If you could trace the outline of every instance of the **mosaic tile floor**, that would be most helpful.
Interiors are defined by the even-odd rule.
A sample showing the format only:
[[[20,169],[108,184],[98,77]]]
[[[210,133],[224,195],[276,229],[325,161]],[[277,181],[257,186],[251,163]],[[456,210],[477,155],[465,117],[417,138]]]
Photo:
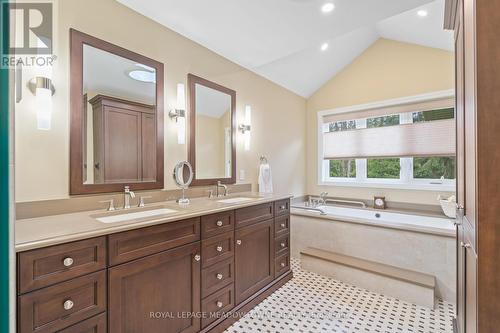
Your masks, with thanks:
[[[299,260],[293,260],[292,265],[294,273],[294,278],[266,299],[260,304],[225,331],[225,333],[265,333],[270,332],[289,333],[296,332],[300,333],[333,332],[349,333],[353,332],[396,333],[452,333],[452,320],[454,312],[453,304],[439,301],[434,310],[404,302],[394,298],[388,297],[313,273],[301,270]]]

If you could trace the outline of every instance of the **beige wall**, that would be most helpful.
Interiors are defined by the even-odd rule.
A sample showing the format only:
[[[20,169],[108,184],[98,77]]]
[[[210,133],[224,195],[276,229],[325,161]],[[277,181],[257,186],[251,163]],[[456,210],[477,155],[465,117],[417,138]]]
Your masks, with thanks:
[[[332,196],[347,197],[365,199],[372,199],[374,195],[385,195],[387,200],[428,204],[436,204],[437,192],[425,191],[385,189],[350,187],[318,186],[317,167],[317,112],[325,110],[421,94],[450,89],[454,89],[454,57],[453,53],[425,47],[383,39],[379,39],[358,58],[315,93],[307,102],[307,192],[313,194],[327,191]]]
[[[55,52],[57,59],[51,73],[45,69],[29,69],[24,71],[22,80],[27,80],[37,74],[45,74],[52,77],[56,90],[53,100],[53,118],[51,131],[40,131],[36,129],[36,104],[34,98],[27,90],[23,90],[23,101],[16,105],[16,201],[20,202],[68,197],[69,179],[69,57],[69,28],[74,28],[162,62],[165,67],[165,114],[175,106],[177,83],[186,83],[186,74],[193,73],[236,90],[237,94],[237,122],[244,117],[244,104],[252,105],[252,139],[250,152],[244,151],[241,134],[237,134],[237,170],[245,169],[246,181],[256,185],[259,155],[267,155],[274,172],[275,191],[299,194],[305,193],[305,139],[306,135],[305,116],[306,100],[243,68],[112,0],[66,0],[55,2]],[[175,123],[165,116],[165,188],[170,189],[176,188],[170,175],[176,162],[187,159],[187,145],[178,145]]]

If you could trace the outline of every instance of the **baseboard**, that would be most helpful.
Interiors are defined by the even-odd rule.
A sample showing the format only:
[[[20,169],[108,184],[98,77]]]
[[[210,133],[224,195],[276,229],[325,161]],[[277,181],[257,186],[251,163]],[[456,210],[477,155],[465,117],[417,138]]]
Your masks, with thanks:
[[[277,279],[273,281],[273,283],[265,287],[251,297],[239,304],[229,312],[227,313],[225,317],[219,319],[199,332],[201,333],[221,333],[228,328],[234,323],[243,317],[248,312],[274,292],[284,285],[287,282],[292,279],[293,275],[291,270],[287,273],[286,273]]]

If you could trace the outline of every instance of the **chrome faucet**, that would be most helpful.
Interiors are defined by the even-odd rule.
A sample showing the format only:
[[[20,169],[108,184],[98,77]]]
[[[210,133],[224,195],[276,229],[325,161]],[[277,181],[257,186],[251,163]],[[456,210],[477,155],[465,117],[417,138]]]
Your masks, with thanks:
[[[228,190],[227,185],[221,183],[221,181],[218,181],[216,187],[216,196],[218,197],[223,196],[227,196],[228,192]],[[223,188],[224,189],[224,193],[221,195],[219,192],[219,188]]]
[[[130,198],[135,198],[135,193],[132,191],[131,191],[129,186],[125,186],[124,191],[124,209],[129,209],[130,207]]]
[[[326,204],[326,200],[325,199],[328,194],[328,192],[321,192],[320,194],[320,198],[319,203],[322,205]]]

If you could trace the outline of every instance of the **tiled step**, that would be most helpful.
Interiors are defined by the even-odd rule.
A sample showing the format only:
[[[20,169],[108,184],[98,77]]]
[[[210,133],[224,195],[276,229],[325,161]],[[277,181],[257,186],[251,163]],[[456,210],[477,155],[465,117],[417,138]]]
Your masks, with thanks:
[[[301,251],[301,265],[303,269],[323,275],[370,290],[400,299],[418,305],[434,308],[435,296],[435,277],[431,275],[405,269],[359,258],[344,255],[310,247]]]

